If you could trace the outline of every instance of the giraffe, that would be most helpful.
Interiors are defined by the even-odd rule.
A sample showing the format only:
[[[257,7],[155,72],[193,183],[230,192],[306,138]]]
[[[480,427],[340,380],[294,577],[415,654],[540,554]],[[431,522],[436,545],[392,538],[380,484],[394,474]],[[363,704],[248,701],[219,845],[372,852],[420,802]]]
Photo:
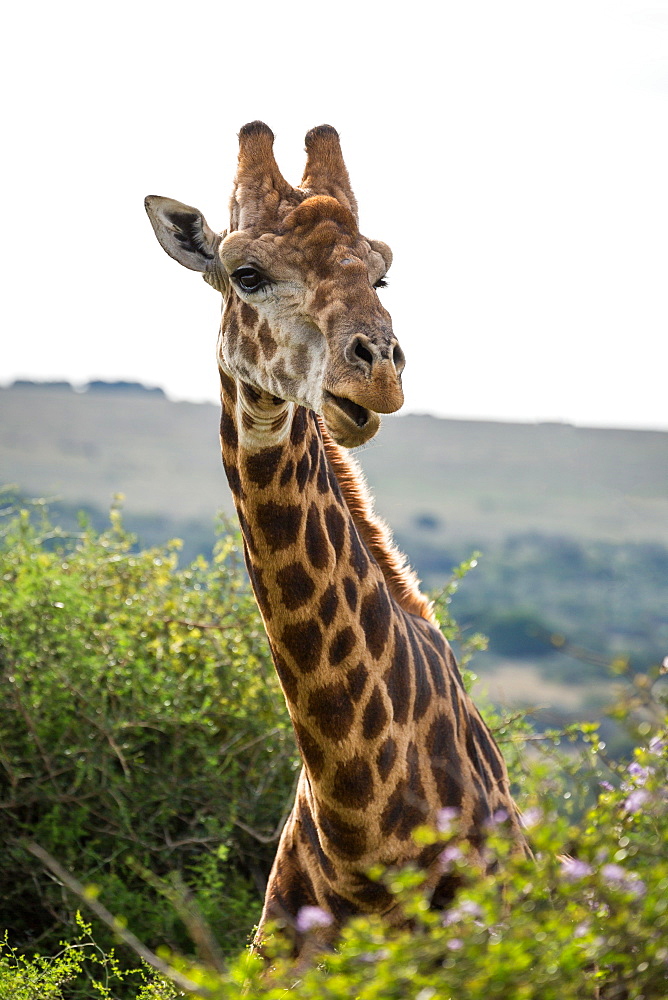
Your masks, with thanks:
[[[198,210],[168,198],[149,196],[145,205],[158,240],[167,253],[223,294],[223,310],[217,349],[221,388],[221,445],[224,466],[239,517],[248,571],[303,761],[294,804],[279,841],[255,943],[260,947],[268,920],[280,922],[292,936],[296,955],[305,945],[297,917],[304,906],[319,907],[328,916],[316,936],[325,945],[353,913],[378,913],[395,925],[404,919],[389,890],[366,874],[372,866],[399,866],[412,862],[424,867],[433,905],[446,906],[456,887],[437,857],[443,845],[419,846],[411,835],[418,825],[435,823],[441,808],[458,810],[462,834],[479,853],[490,817],[502,810],[519,851],[526,848],[502,755],[464,688],[455,659],[414,576],[375,512],[359,467],[346,449],[365,443],[378,431],[380,415],[401,407],[404,357],[378,293],[393,258],[388,246],[359,234],[357,207],[336,130],[324,124],[306,134],[306,168],[298,188],[284,181],[273,156],[273,133],[263,122],[253,122],[241,128],[229,232],[214,233]]]

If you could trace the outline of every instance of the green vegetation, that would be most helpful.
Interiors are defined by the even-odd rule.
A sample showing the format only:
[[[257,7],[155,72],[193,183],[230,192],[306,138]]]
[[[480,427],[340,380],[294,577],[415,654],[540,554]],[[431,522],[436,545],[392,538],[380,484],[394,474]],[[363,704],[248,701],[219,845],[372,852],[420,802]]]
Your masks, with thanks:
[[[278,825],[288,802],[298,764],[284,702],[268,653],[264,630],[242,568],[235,534],[223,532],[211,565],[202,560],[178,570],[174,546],[135,553],[115,510],[110,529],[99,536],[85,526],[72,538],[24,511],[6,527],[0,557],[0,687],[4,693],[0,724],[0,819],[5,850],[0,858],[0,927],[10,928],[13,942],[54,950],[65,928],[72,926],[77,906],[20,846],[22,837],[34,839],[87,882],[95,885],[113,910],[142,931],[147,943],[186,947],[188,939],[177,916],[146,878],[147,871],[176,891],[192,889],[197,905],[228,951],[242,947],[259,913],[260,891],[274,852]]]
[[[40,509],[5,515],[0,554],[0,686],[0,818],[4,851],[0,857],[0,926],[8,929],[0,951],[0,1000],[171,1000],[184,995],[268,1000],[291,994],[307,1000],[577,1000],[590,997],[664,1000],[668,992],[668,747],[663,668],[629,671],[613,713],[625,725],[636,748],[624,762],[611,759],[594,723],[538,736],[524,720],[485,713],[506,755],[521,806],[526,812],[535,859],[527,862],[510,856],[501,815],[490,828],[488,849],[500,862],[491,876],[475,870],[455,840],[457,817],[444,813],[438,831],[420,830],[421,840],[443,841],[442,863],[460,872],[463,889],[446,915],[430,911],[418,871],[372,873],[386,881],[414,922],[410,933],[387,929],[377,919],[352,921],[336,951],[299,970],[283,955],[279,936],[270,973],[243,949],[259,911],[262,888],[298,766],[284,704],[268,655],[265,636],[242,570],[236,536],[223,526],[213,559],[178,568],[175,545],[136,552],[116,510],[101,535],[82,523],[76,532],[63,532]],[[99,901],[193,985],[186,992],[145,966],[105,925],[86,912],[86,898]],[[29,840],[40,845],[87,886],[79,899],[26,849]],[[304,927],[323,917],[303,913]]]
[[[609,676],[608,663],[621,656],[628,659],[633,670],[643,670],[660,659],[668,648],[668,549],[658,544],[642,543],[611,544],[525,534],[506,538],[502,543],[488,543],[479,562],[473,583],[453,597],[453,612],[463,629],[481,631],[489,636],[492,655],[532,661],[544,667],[546,677],[575,685]],[[467,554],[463,549],[451,549],[448,555],[420,548],[414,554],[428,582],[437,583],[450,567]],[[577,658],[562,656],[543,662],[550,653],[568,646],[597,652],[585,668]]]

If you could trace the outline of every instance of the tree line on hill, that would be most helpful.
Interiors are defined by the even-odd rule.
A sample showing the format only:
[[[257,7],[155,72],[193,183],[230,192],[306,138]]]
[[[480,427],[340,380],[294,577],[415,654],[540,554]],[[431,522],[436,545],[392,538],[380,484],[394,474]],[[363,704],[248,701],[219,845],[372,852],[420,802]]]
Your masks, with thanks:
[[[161,387],[149,386],[139,382],[124,380],[92,380],[81,386],[76,386],[71,382],[64,380],[37,381],[26,379],[17,379],[10,384],[9,389],[28,389],[32,388],[58,390],[82,393],[90,392],[139,393],[146,393],[165,398],[165,392]]]

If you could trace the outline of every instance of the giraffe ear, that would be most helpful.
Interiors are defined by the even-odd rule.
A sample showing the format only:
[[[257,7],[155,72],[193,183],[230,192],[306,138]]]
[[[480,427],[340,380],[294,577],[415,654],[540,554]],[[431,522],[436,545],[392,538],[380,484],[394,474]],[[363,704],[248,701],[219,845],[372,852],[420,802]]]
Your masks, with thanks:
[[[148,196],[145,200],[145,207],[159,243],[170,256],[189,269],[201,272],[215,271],[218,259],[217,252],[222,237],[211,230],[203,216],[197,209],[172,199],[159,196]]]

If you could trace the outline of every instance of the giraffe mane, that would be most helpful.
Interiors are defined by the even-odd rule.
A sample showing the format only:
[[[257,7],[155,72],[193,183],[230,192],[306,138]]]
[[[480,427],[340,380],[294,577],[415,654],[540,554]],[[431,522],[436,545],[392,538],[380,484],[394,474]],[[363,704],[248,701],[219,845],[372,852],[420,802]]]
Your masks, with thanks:
[[[319,418],[325,452],[333,468],[344,498],[357,529],[383,573],[392,595],[402,609],[436,624],[432,603],[420,590],[418,577],[407,563],[407,557],[395,546],[389,527],[375,512],[372,498],[360,466],[347,450],[335,443],[329,434],[323,420]]]

